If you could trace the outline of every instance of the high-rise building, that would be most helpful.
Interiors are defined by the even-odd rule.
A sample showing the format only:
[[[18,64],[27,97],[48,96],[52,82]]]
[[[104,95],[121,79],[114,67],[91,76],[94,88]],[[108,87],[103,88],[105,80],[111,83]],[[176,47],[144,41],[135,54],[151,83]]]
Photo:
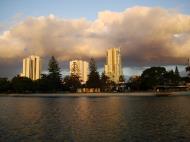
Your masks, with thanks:
[[[111,48],[107,50],[107,64],[105,66],[105,75],[107,75],[110,79],[116,83],[120,82],[119,81],[120,76],[123,75],[121,61],[121,57],[120,48]]]
[[[32,56],[34,55],[30,56],[26,58],[23,59],[23,72],[21,74],[22,77],[27,77],[33,80],[35,80],[40,79],[41,69],[41,61],[39,56]]]
[[[71,75],[75,75],[79,76],[79,78],[82,84],[86,83],[87,79],[88,79],[89,67],[89,63],[85,61],[79,60],[72,60],[74,61],[70,61],[70,73]]]

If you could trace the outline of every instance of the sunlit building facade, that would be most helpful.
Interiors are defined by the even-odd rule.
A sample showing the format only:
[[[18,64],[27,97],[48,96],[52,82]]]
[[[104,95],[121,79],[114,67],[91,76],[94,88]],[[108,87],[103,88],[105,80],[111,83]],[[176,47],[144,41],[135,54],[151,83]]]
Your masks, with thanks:
[[[31,56],[30,56],[26,58],[23,59],[23,70],[21,74],[22,77],[27,77],[33,80],[35,80],[40,79],[41,69],[41,60],[39,56],[35,56],[33,55]]]
[[[82,84],[86,83],[87,79],[88,79],[89,69],[89,63],[85,61],[81,60],[72,60],[74,61],[70,61],[70,73],[71,75],[75,75],[79,76],[79,78]]]
[[[107,50],[107,59],[106,63],[107,62],[105,66],[105,75],[107,75],[110,79],[116,83],[119,83],[119,79],[121,75],[122,76],[123,74],[121,61],[121,57],[120,48],[111,48]]]

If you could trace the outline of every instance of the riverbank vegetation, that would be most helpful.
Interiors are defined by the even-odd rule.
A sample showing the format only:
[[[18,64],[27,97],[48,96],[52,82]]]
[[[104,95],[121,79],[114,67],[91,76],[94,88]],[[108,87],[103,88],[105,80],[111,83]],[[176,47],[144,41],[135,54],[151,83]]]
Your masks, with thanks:
[[[138,91],[143,90],[141,91],[153,90],[158,86],[168,87],[184,86],[188,83],[190,82],[190,78],[189,76],[185,77],[181,77],[178,70],[177,65],[174,72],[173,70],[168,71],[163,67],[151,67],[143,71],[144,72],[140,75],[142,76],[135,76],[131,77],[127,83],[127,85],[130,89],[130,90],[134,91]]]
[[[173,70],[168,71],[163,67],[151,67],[143,71],[140,76],[132,76],[126,83],[124,76],[120,76],[120,82],[117,84],[110,80],[108,76],[107,77],[103,71],[101,76],[97,70],[95,59],[91,59],[89,65],[90,69],[88,79],[86,84],[81,84],[79,76],[72,74],[68,75],[63,78],[62,77],[59,65],[56,59],[52,56],[49,62],[48,67],[48,74],[42,74],[40,79],[34,81],[26,77],[22,77],[18,76],[14,77],[10,80],[6,78],[0,78],[0,93],[42,93],[77,92],[77,88],[99,88],[101,92],[112,92],[135,91],[141,91],[154,90],[156,86],[175,86],[184,85],[190,82],[190,67],[186,67],[186,71],[188,72],[188,77],[181,77],[178,70],[177,65],[174,72]]]

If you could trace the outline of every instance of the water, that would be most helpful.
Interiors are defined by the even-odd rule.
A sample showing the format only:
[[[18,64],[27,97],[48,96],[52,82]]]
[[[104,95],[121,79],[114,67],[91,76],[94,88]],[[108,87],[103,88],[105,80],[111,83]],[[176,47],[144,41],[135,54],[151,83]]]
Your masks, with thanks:
[[[0,97],[0,141],[3,142],[124,142],[143,141],[150,142],[155,141],[153,142],[190,141],[190,96],[162,97],[128,97],[124,96],[118,97],[110,96],[112,97],[72,97],[50,98],[28,97]]]

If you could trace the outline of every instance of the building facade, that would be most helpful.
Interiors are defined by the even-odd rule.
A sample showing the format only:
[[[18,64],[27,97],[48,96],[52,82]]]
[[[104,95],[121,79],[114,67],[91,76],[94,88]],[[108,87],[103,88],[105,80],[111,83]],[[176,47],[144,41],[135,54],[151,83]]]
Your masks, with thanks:
[[[21,74],[22,77],[27,77],[33,80],[35,80],[40,79],[41,71],[41,60],[39,56],[32,56],[34,55],[30,56],[26,58],[23,59],[23,70]]]
[[[87,79],[88,81],[89,67],[89,63],[85,61],[81,60],[72,60],[74,61],[70,61],[70,73],[71,75],[75,75],[79,76],[79,78],[82,84],[86,83]]]
[[[107,50],[107,59],[106,63],[107,62],[105,66],[105,75],[109,77],[110,79],[116,83],[119,83],[119,79],[121,75],[122,76],[123,74],[121,61],[121,57],[120,48],[111,48]]]

